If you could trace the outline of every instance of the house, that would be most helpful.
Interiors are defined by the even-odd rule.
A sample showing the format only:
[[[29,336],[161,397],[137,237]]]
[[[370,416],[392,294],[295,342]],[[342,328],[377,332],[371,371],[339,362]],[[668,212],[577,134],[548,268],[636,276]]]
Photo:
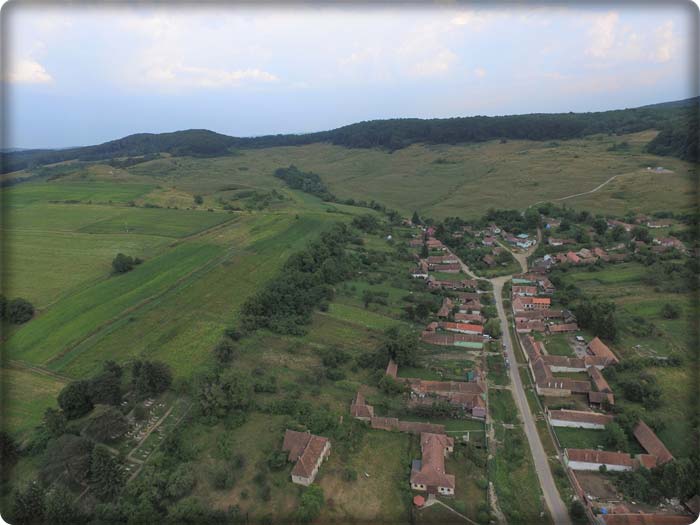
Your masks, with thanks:
[[[474,376],[474,380],[469,382],[451,381],[431,381],[414,378],[405,379],[411,390],[411,400],[409,404],[413,406],[422,405],[432,405],[436,399],[442,400],[465,411],[470,412],[473,417],[484,418],[486,414],[486,407],[484,399],[486,388],[481,374],[477,372]]]
[[[474,323],[479,324],[484,324],[485,320],[481,314],[463,313],[456,313],[454,316],[455,321],[458,322]]]
[[[538,309],[536,310],[549,309],[551,304],[551,299],[547,297],[545,298],[516,296],[512,302],[512,307],[514,312]]]
[[[626,453],[616,452],[601,451],[589,449],[571,449],[567,448],[565,451],[565,462],[567,466],[573,470],[579,470],[598,471],[600,467],[604,465],[609,471],[628,471],[633,469],[634,463],[632,456]]]
[[[592,355],[606,360],[610,363],[614,364],[619,362],[619,361],[612,351],[597,337],[596,337],[588,344],[587,349]]]
[[[389,376],[395,379],[397,378],[398,366],[396,362],[392,359],[390,359],[387,366],[385,373],[385,375]]]
[[[451,273],[455,274],[461,272],[461,265],[458,263],[449,263],[445,264],[433,264],[429,266],[432,271],[444,273]]]
[[[545,328],[545,332],[548,334],[561,333],[575,332],[579,329],[577,323],[572,323],[556,324],[548,323]]]
[[[421,433],[421,460],[414,460],[412,464],[410,480],[412,490],[426,491],[430,494],[453,495],[455,488],[455,476],[445,473],[445,456],[454,450],[454,439],[445,435],[429,433]]]
[[[538,291],[536,286],[532,286],[512,285],[512,296],[533,296],[537,295],[537,291]]]
[[[299,432],[287,429],[285,433],[283,445],[283,451],[289,451],[288,461],[295,463],[291,473],[292,482],[306,486],[312,484],[322,463],[329,455],[331,446],[330,442],[327,438],[311,434],[307,432]]]
[[[459,259],[455,255],[451,253],[446,253],[448,254],[437,256],[430,256],[427,258],[427,262],[429,265],[440,264],[448,264],[459,263]]]
[[[483,336],[479,335],[471,335],[449,332],[443,332],[425,331],[421,333],[421,340],[428,344],[444,346],[456,346],[478,350],[483,348]]]
[[[648,425],[644,421],[640,420],[633,430],[633,434],[634,436],[647,453],[656,457],[659,465],[661,465],[673,460],[674,458],[662,442]]]
[[[647,227],[652,229],[665,228],[672,226],[673,222],[670,220],[666,219],[663,219],[659,220],[650,220],[646,222]]]
[[[597,367],[593,366],[589,366],[587,371],[593,382],[596,387],[597,391],[605,393],[611,393],[613,392],[611,388]]]
[[[610,258],[606,251],[599,247],[595,247],[592,251],[593,255],[597,258],[607,262],[611,259]]]
[[[615,404],[613,394],[595,391],[588,392],[588,398],[589,406],[596,408],[604,408],[606,404],[611,406]]]
[[[542,321],[534,319],[528,319],[516,318],[516,332],[521,333],[541,332],[545,332],[546,328],[544,323]]]
[[[682,241],[674,237],[666,237],[664,238],[655,239],[654,243],[666,248],[674,248],[683,252],[686,248]]]
[[[374,410],[372,405],[367,404],[364,397],[362,393],[358,390],[354,399],[351,405],[350,409],[352,417],[364,421],[369,421],[374,415]]]
[[[545,358],[555,357],[553,356],[544,356],[533,359],[531,357],[528,361],[528,365],[534,378],[536,392],[540,395],[562,397],[571,395],[573,393],[588,393],[591,389],[591,384],[587,381],[581,381],[568,378],[554,377],[552,371]]]
[[[418,266],[414,268],[411,272],[412,278],[418,278],[427,279],[429,275],[428,273],[429,269],[428,263],[424,259],[419,260]]]
[[[496,245],[496,239],[489,235],[484,237],[483,237],[482,241],[481,241],[484,246],[492,247],[492,246]]]
[[[608,223],[608,227],[613,228],[616,226],[620,226],[621,227],[627,232],[631,232],[633,228],[633,225],[621,221],[613,220],[608,220],[607,223]]]
[[[547,413],[551,426],[562,427],[596,429],[604,429],[606,425],[613,421],[613,416],[591,412],[572,410],[548,410]]]
[[[581,258],[575,253],[571,251],[570,251],[565,254],[566,259],[566,262],[573,264],[580,264],[581,262]]]
[[[440,322],[439,327],[444,330],[449,331],[456,332],[464,334],[479,335],[483,333],[483,326],[471,324],[462,323],[444,322]]]
[[[411,239],[408,243],[410,247],[415,248],[421,248],[424,244],[424,242],[422,238],[417,238],[415,239]]]
[[[442,304],[441,308],[437,311],[437,317],[442,318],[447,318],[451,312],[453,307],[453,303],[449,298],[445,297]]]
[[[443,251],[447,249],[446,248],[440,240],[431,237],[429,238],[428,238],[425,244],[427,245],[428,249],[441,250]]]
[[[556,288],[550,280],[546,277],[543,277],[538,280],[538,283],[542,290],[542,293],[546,295],[552,295],[556,290]]]
[[[552,372],[562,372],[567,373],[572,372],[574,373],[585,372],[587,368],[584,360],[579,358],[556,355],[544,355],[542,358],[545,364],[549,367]]]
[[[482,258],[482,260],[487,266],[492,267],[496,265],[496,261],[494,257],[488,254]]]

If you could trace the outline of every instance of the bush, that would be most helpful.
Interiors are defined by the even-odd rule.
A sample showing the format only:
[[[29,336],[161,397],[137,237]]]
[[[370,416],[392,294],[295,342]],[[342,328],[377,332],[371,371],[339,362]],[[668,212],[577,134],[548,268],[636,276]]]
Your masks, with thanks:
[[[666,319],[677,319],[680,317],[681,311],[679,306],[669,303],[665,303],[662,308],[661,312],[662,316]]]
[[[353,469],[349,468],[345,468],[342,473],[342,479],[347,482],[353,482],[357,480],[357,471]]]
[[[22,324],[30,320],[34,314],[34,307],[30,302],[22,298],[16,298],[9,301],[4,309],[5,310],[4,314],[6,319],[13,324]]]
[[[319,486],[314,484],[309,486],[302,495],[300,504],[297,510],[297,519],[304,523],[310,522],[317,518],[321,511],[324,501],[324,496],[323,491]]]
[[[134,258],[126,255],[122,253],[118,253],[112,261],[112,265],[113,273],[118,274],[125,273],[132,270],[136,265],[141,264],[142,260],[138,258]]]

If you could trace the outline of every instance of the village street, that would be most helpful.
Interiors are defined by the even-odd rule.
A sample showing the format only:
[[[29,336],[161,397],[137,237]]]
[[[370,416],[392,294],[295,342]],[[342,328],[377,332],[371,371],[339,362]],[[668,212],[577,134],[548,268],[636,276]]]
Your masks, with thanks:
[[[546,504],[556,524],[570,524],[568,510],[561,498],[557,489],[548,463],[548,459],[538,434],[534,419],[529,407],[518,369],[513,342],[511,338],[507,318],[503,304],[502,293],[504,283],[511,279],[510,275],[491,279],[498,313],[501,322],[502,338],[509,361],[513,364],[509,369],[512,386],[512,390],[530,448]]]
[[[554,481],[549,465],[547,456],[538,434],[534,418],[528,404],[525,390],[522,383],[518,368],[507,316],[503,304],[503,285],[511,279],[513,275],[507,275],[490,279],[493,286],[493,293],[501,325],[502,339],[509,360],[512,365],[509,370],[513,394],[533,458],[535,467],[547,507],[555,523],[555,524],[571,525],[567,507],[561,498]],[[527,272],[528,267],[527,259],[537,245],[524,252],[511,252],[520,265],[523,273]],[[464,272],[472,277],[476,277],[466,265],[460,260],[460,264]],[[539,228],[537,233],[538,243],[541,242],[542,234]]]

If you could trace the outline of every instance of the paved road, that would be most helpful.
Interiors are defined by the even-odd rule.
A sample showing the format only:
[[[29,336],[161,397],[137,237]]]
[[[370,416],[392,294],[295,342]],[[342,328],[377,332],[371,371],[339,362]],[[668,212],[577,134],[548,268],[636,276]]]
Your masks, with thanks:
[[[548,462],[547,456],[541,443],[533,417],[529,407],[518,369],[513,343],[510,334],[507,317],[503,306],[502,293],[504,283],[511,279],[510,275],[491,279],[498,313],[501,322],[502,336],[511,365],[509,370],[511,381],[513,387],[512,391],[523,423],[523,427],[530,447],[536,470],[547,506],[556,525],[571,525],[567,508],[560,496],[555,484]]]

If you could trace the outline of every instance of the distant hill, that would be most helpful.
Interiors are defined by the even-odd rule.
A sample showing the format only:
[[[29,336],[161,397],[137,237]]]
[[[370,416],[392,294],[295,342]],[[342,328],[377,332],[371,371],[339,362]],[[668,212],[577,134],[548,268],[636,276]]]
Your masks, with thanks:
[[[397,150],[415,143],[438,144],[472,143],[498,139],[552,140],[577,138],[598,133],[621,134],[659,128],[660,134],[648,144],[648,152],[660,155],[673,156],[694,162],[698,162],[698,98],[682,100],[629,109],[583,113],[533,114],[490,117],[481,116],[440,119],[423,119],[411,118],[365,121],[327,131],[304,134],[283,134],[244,138],[232,137],[205,130],[188,130],[157,134],[140,133],[98,145],[58,150],[26,150],[2,153],[2,173],[70,160],[94,161],[168,153],[175,156],[220,156],[229,154],[232,149],[259,148],[281,146],[294,146],[322,142],[352,148],[379,148]]]

